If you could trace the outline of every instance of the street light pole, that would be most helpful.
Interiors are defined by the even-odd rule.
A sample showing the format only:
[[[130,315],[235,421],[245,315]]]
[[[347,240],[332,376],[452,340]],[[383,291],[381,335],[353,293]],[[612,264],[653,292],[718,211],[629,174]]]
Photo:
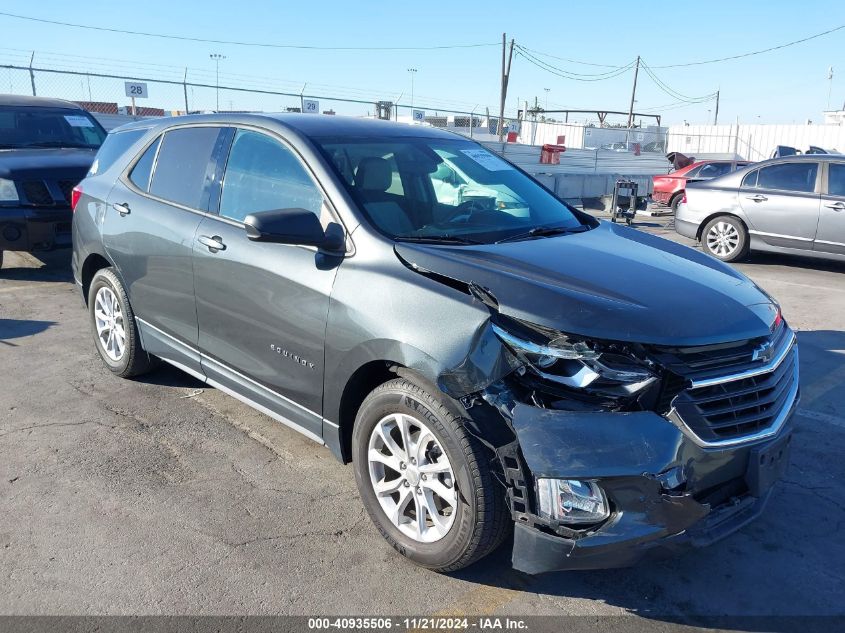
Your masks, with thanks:
[[[416,68],[407,68],[410,75],[411,81],[411,107],[413,110],[414,104],[414,78],[416,73],[418,72]]]
[[[549,97],[550,88],[544,88],[545,94],[546,92],[545,99],[545,110],[548,110],[548,95]]]
[[[226,59],[226,56],[221,54],[213,53],[208,56],[215,61],[216,69],[216,111],[220,112],[219,111],[219,61]]]

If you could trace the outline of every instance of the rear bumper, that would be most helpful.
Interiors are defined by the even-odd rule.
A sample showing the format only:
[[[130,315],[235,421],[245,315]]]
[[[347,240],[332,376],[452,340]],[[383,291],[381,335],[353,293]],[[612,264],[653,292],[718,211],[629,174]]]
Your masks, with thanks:
[[[29,251],[48,250],[58,247],[71,246],[71,230],[72,212],[70,207],[44,208],[17,206],[0,206],[0,250],[19,251]]]
[[[698,239],[698,234],[699,224],[678,218],[676,214],[674,225],[676,232],[681,235],[693,239]]]
[[[653,191],[652,196],[652,200],[658,203],[663,204],[668,204],[670,199],[674,192]]]

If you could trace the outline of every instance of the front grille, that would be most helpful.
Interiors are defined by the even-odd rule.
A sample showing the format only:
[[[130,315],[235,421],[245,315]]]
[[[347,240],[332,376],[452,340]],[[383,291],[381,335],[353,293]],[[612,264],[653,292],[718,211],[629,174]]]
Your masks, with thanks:
[[[755,359],[755,350],[759,350],[762,345],[769,344],[775,349],[780,349],[792,335],[792,331],[782,321],[772,335],[730,343],[682,348],[659,348],[655,350],[655,356],[659,363],[672,373],[690,380],[702,380],[752,369],[761,363]]]
[[[60,189],[65,200],[66,200],[69,205],[71,202],[72,189],[77,183],[74,181],[62,180],[57,182]]]
[[[30,204],[38,206],[44,206],[53,205],[54,201],[45,182],[41,181],[24,181],[22,184],[25,197]]]
[[[654,355],[668,371],[657,406],[665,408],[673,408],[680,421],[701,440],[706,443],[733,442],[763,432],[775,425],[780,415],[793,404],[797,388],[797,350],[793,348],[794,333],[782,323],[772,335],[729,344],[686,348],[660,348],[653,350]],[[768,349],[770,354],[761,359],[761,352]]]
[[[779,366],[768,372],[759,375],[703,387],[691,388],[680,393],[673,403],[678,415],[697,436],[705,441],[717,441],[751,435],[771,426],[779,414],[791,404],[793,389],[795,384],[796,354],[792,350]]]

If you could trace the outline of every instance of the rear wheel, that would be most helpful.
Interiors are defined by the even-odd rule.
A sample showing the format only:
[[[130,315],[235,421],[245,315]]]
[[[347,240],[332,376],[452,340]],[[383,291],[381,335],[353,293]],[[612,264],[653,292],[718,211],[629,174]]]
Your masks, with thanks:
[[[670,199],[669,207],[670,206],[672,212],[676,213],[681,202],[684,196],[684,191],[677,193]]]
[[[733,216],[719,216],[710,221],[705,227],[702,233],[702,244],[707,252],[718,259],[727,262],[732,262],[742,259],[747,255],[749,247],[747,230],[742,222]]]
[[[364,506],[384,538],[401,554],[425,567],[443,572],[461,569],[493,551],[509,533],[511,523],[503,490],[496,480],[485,448],[467,432],[462,423],[439,399],[405,379],[396,379],[380,386],[367,397],[358,412],[352,438],[355,476]]]
[[[105,268],[97,271],[90,284],[88,304],[92,330],[97,350],[102,360],[111,371],[121,377],[130,377],[139,375],[148,371],[156,365],[156,359],[148,354],[142,348],[133,311],[122,283],[111,268]]]

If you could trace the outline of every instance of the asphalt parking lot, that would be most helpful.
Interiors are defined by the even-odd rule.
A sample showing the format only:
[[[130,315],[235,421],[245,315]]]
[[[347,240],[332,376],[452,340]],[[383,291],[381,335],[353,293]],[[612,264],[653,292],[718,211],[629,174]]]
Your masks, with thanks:
[[[176,369],[166,368],[132,382],[113,377],[102,365],[91,343],[86,316],[69,271],[69,251],[57,251],[37,257],[7,252],[0,276],[0,600],[1,614],[526,614],[573,615],[636,614],[647,624],[684,615],[845,615],[845,486],[845,265],[797,258],[757,256],[737,266],[780,301],[787,320],[799,331],[803,397],[798,416],[791,468],[761,519],[718,545],[670,560],[619,571],[561,573],[532,578],[510,570],[508,545],[488,559],[455,575],[439,575],[404,562],[380,537],[363,512],[350,466],[339,465],[327,450]],[[660,222],[646,220],[639,227],[680,240]]]

